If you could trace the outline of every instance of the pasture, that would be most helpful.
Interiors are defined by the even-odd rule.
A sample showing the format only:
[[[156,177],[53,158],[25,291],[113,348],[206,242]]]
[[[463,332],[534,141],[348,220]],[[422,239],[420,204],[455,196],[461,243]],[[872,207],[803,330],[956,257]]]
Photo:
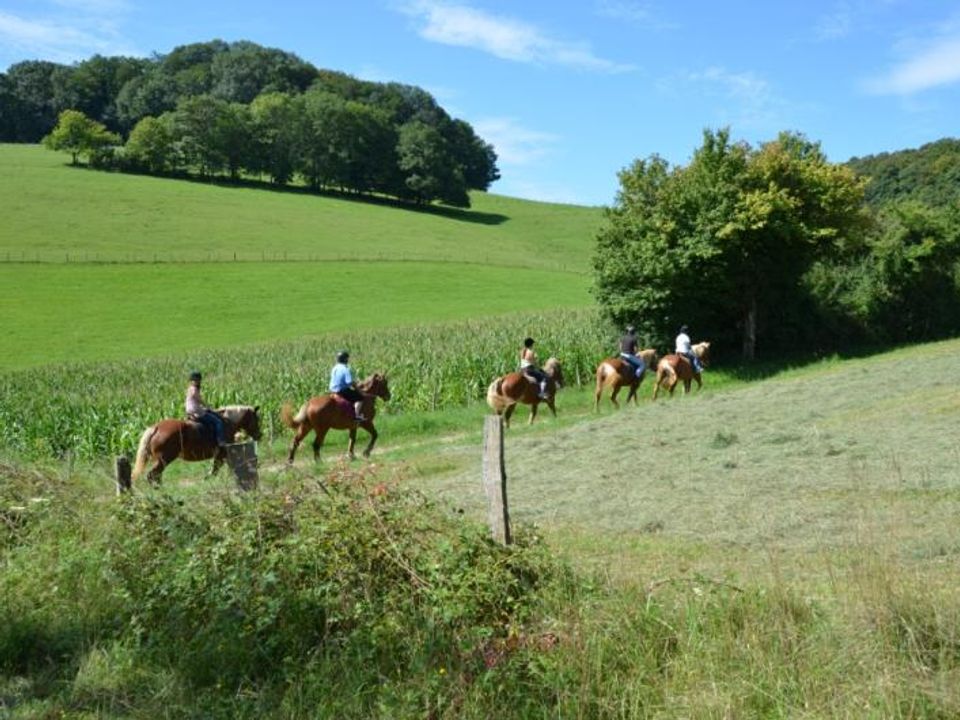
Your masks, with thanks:
[[[61,362],[150,357],[197,348],[218,348],[356,329],[408,326],[510,312],[588,306],[586,273],[592,237],[601,219],[600,209],[527,202],[480,193],[471,210],[401,208],[389,204],[254,187],[234,187],[100,172],[66,167],[63,157],[36,146],[0,145],[4,220],[0,233],[0,308],[3,312],[6,350],[0,357],[0,370]]]

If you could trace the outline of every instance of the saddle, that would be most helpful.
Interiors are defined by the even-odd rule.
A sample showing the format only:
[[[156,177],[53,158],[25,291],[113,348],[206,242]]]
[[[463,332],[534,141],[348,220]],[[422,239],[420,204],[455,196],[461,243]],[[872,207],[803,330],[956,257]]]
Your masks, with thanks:
[[[354,403],[341,396],[339,393],[331,393],[331,397],[341,411],[348,414],[350,418],[354,420],[356,419],[356,415]]]

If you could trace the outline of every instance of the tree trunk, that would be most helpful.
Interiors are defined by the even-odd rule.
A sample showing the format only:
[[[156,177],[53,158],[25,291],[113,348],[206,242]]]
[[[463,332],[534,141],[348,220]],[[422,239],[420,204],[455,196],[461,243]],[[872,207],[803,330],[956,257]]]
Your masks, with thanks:
[[[756,334],[757,304],[755,295],[751,295],[748,301],[744,316],[743,329],[743,359],[749,362],[755,359]]]

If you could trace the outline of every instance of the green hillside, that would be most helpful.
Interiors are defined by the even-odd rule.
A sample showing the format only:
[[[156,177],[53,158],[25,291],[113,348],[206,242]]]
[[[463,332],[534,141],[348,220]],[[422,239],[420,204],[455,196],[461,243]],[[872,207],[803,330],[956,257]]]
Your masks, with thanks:
[[[867,201],[874,205],[881,205],[888,202],[907,199],[920,201],[933,206],[946,206],[956,203],[960,195],[960,139],[944,138],[915,149],[906,149],[893,152],[852,158],[847,164],[857,172],[870,178],[866,191]]]
[[[516,311],[588,306],[588,257],[602,213],[601,209],[530,202],[477,193],[472,210],[416,209],[258,187],[237,187],[89,171],[65,166],[63,157],[36,146],[4,145],[0,147],[0,197],[4,197],[4,220],[0,244],[0,303],[12,352],[3,353],[0,368],[19,368],[62,361],[112,359],[291,338],[353,328],[375,328],[479,317]]]

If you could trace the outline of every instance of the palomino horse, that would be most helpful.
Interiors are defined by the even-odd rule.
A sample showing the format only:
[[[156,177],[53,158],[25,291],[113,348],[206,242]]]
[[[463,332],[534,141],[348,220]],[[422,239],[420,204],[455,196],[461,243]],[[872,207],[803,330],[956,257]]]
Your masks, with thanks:
[[[137,480],[150,458],[155,461],[147,476],[151,484],[158,484],[165,467],[178,457],[188,461],[198,461],[215,458],[210,474],[216,474],[225,459],[224,449],[218,447],[212,433],[204,428],[200,423],[175,419],[165,419],[146,429],[142,435],[138,448],[132,478]],[[259,407],[242,406],[234,405],[215,410],[224,421],[224,437],[229,442],[233,442],[236,432],[241,430],[255,440],[259,440],[261,436],[258,411]]]
[[[543,366],[543,371],[547,375],[546,398],[540,398],[538,385],[521,372],[510,373],[493,381],[488,389],[487,402],[496,413],[504,416],[505,424],[509,427],[510,419],[518,403],[532,405],[528,423],[532,424],[536,416],[539,403],[544,401],[556,417],[555,396],[558,389],[563,386],[563,377],[559,361],[555,358],[549,358]]]
[[[648,369],[656,367],[657,357],[656,349],[643,349],[636,354],[643,362],[645,367],[640,376],[636,376],[634,368],[621,357],[608,358],[601,362],[596,371],[595,412],[599,407],[600,398],[605,387],[612,387],[610,399],[615,407],[619,407],[617,396],[622,387],[626,386],[630,388],[626,400],[628,404],[632,398],[637,405],[637,391]]]
[[[295,430],[295,435],[289,452],[288,461],[292,465],[297,447],[312,429],[315,433],[313,447],[315,460],[319,459],[320,450],[329,429],[349,430],[348,452],[350,459],[355,459],[354,451],[357,423],[355,419],[353,404],[332,394],[328,394],[312,398],[303,404],[296,415],[292,415],[292,406],[285,404],[281,412],[281,417],[285,425]],[[365,395],[361,411],[366,420],[358,424],[370,435],[369,443],[362,453],[368,458],[379,435],[372,422],[376,412],[375,399],[379,397],[388,402],[391,396],[386,376],[378,373],[357,384],[358,390]]]
[[[653,399],[656,399],[660,387],[663,383],[672,395],[678,381],[683,381],[685,394],[689,393],[692,379],[697,382],[698,390],[702,387],[702,383],[700,373],[694,371],[690,362],[685,356],[677,354],[670,354],[663,357],[658,364]],[[709,356],[710,342],[701,342],[691,346],[692,352],[696,355],[704,367],[709,367]]]

